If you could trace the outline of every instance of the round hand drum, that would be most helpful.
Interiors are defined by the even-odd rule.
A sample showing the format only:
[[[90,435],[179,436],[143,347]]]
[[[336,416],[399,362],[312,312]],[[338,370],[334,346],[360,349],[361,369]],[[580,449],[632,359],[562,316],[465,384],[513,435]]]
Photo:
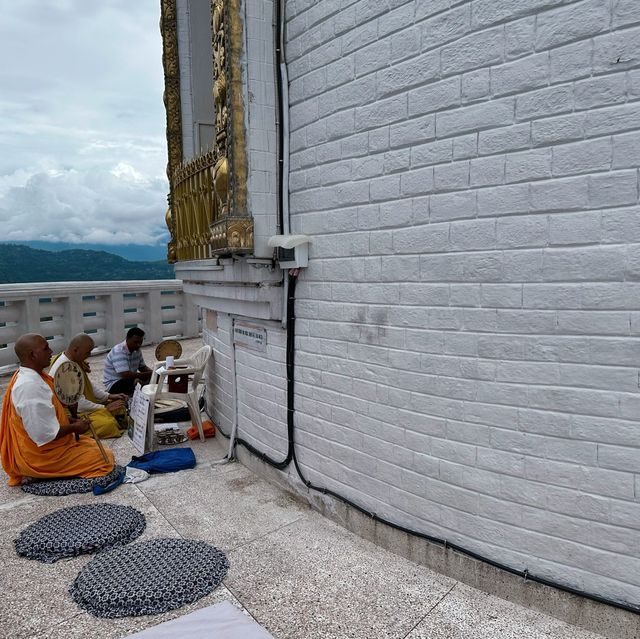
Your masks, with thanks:
[[[64,405],[69,406],[75,405],[83,395],[84,389],[84,379],[81,367],[76,363],[72,361],[66,361],[59,366],[54,375],[54,389],[58,398]],[[94,438],[101,452],[105,462],[109,461],[100,439],[97,436],[90,422],[89,427]],[[72,411],[72,416],[76,418],[75,407]],[[79,436],[76,433],[76,441]]]
[[[77,403],[83,394],[84,388],[84,378],[80,366],[72,361],[67,361],[62,363],[55,372],[54,377],[54,387],[56,395],[64,405],[69,406]]]

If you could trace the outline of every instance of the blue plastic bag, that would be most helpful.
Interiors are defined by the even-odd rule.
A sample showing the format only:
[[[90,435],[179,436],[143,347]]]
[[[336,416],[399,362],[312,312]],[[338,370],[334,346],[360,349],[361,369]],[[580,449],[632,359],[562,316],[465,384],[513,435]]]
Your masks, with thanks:
[[[110,492],[118,486],[123,483],[125,476],[125,470],[123,469],[113,481],[109,484],[105,486],[102,486],[96,483],[92,486],[92,491],[94,495],[101,495]]]
[[[196,458],[191,448],[171,448],[151,452],[139,457],[134,456],[128,466],[144,470],[151,474],[156,473],[160,473],[175,472],[181,470],[194,468],[196,464]]]

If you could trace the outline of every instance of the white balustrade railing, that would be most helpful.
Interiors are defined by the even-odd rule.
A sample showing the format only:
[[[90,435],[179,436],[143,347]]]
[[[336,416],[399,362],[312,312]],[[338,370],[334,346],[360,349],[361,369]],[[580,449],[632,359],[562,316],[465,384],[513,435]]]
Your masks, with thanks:
[[[131,281],[87,282],[62,282],[19,284],[0,284],[0,371],[9,370],[17,364],[13,346],[19,336],[27,332],[39,333],[47,338],[54,352],[63,351],[71,337],[81,332],[91,333],[96,345],[96,352],[103,351],[122,341],[128,328],[138,326],[145,331],[145,343],[155,343],[167,337],[193,337],[199,335],[198,309],[183,291],[182,280],[135,280]]]

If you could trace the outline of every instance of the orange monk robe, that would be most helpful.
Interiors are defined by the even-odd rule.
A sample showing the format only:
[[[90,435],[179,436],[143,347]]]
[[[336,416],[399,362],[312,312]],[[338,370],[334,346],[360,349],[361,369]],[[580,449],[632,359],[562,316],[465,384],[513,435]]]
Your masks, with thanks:
[[[87,478],[104,476],[114,468],[113,454],[109,449],[105,449],[110,462],[106,463],[95,441],[91,437],[81,436],[77,442],[73,432],[40,446],[29,437],[11,399],[11,393],[18,374],[16,371],[7,388],[2,408],[2,416],[0,422],[0,456],[3,468],[9,477],[9,485],[14,486],[21,484],[23,477],[30,477],[44,479],[79,477]],[[55,395],[52,378],[42,372],[41,377],[52,390],[52,401],[58,421],[61,425],[68,425],[69,421],[64,407]]]

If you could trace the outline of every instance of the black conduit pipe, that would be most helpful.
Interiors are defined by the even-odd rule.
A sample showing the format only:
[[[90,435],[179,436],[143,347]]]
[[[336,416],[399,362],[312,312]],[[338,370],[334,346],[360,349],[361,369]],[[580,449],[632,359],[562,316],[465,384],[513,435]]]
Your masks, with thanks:
[[[284,193],[284,181],[283,177],[284,165],[284,158],[283,154],[284,144],[284,128],[283,124],[284,120],[289,115],[284,113],[283,104],[283,89],[281,73],[281,65],[283,61],[282,5],[281,7],[281,0],[275,0],[274,5],[274,29],[275,51],[274,61],[275,67],[277,120],[276,123],[277,136],[278,176],[277,180],[278,188],[278,228],[277,232],[280,234],[285,232],[284,221],[284,214],[282,204],[288,196],[288,193]]]
[[[270,457],[265,453],[260,451],[247,441],[241,438],[236,438],[235,443],[240,445],[269,465],[283,471],[290,463],[294,457],[293,435],[294,422],[293,418],[294,406],[294,365],[295,313],[295,289],[297,281],[297,268],[295,276],[289,273],[289,283],[286,314],[288,321],[293,321],[292,325],[287,324],[286,347],[287,402],[287,455],[281,462]]]

